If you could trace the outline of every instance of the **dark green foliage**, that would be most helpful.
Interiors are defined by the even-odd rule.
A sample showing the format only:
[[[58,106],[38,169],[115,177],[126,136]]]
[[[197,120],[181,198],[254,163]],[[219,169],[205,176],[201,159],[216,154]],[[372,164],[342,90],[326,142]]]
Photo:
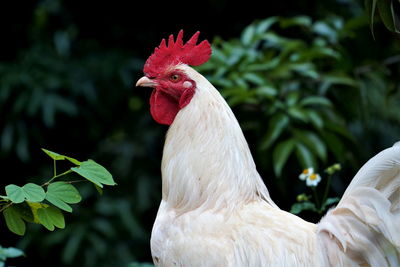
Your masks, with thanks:
[[[381,20],[387,29],[394,33],[399,34],[400,32],[400,2],[395,0],[365,0],[365,6],[369,16],[370,16],[370,25],[372,34],[374,34],[374,27],[375,17],[377,13],[378,13]]]
[[[344,171],[333,180],[328,200],[340,195],[359,166],[375,153],[397,141],[400,135],[399,45],[380,22],[374,24],[375,42],[371,34],[369,17],[357,1],[319,1],[271,2],[268,9],[258,8],[257,3],[236,6],[231,1],[211,1],[202,3],[203,14],[199,15],[179,10],[180,5],[163,4],[168,10],[174,7],[174,16],[155,13],[139,23],[130,23],[137,20],[138,10],[144,10],[148,3],[135,1],[126,9],[125,2],[107,3],[85,1],[39,0],[17,8],[19,15],[6,26],[6,32],[13,32],[14,39],[2,39],[9,47],[0,53],[0,157],[3,186],[14,184],[22,187],[29,182],[46,183],[39,177],[51,177],[46,160],[36,152],[43,146],[79,158],[89,157],[104,165],[118,180],[118,186],[104,191],[101,198],[91,183],[79,184],[78,188],[85,205],[75,205],[74,189],[67,194],[49,198],[62,211],[73,209],[73,213],[65,213],[65,228],[50,232],[36,224],[24,224],[33,217],[27,213],[26,196],[22,190],[23,203],[12,205],[20,210],[9,210],[21,219],[13,221],[27,232],[22,239],[16,239],[3,224],[0,243],[5,246],[18,246],[26,252],[28,264],[50,262],[60,266],[136,266],[137,262],[151,262],[149,237],[161,196],[160,165],[165,129],[151,120],[148,103],[150,91],[134,88],[135,81],[141,77],[143,64],[160,40],[182,28],[189,34],[199,29],[203,37],[213,41],[214,52],[210,63],[199,68],[225,96],[233,108],[249,142],[260,174],[264,177],[274,201],[287,211],[306,188],[297,178],[303,167],[316,163],[323,169],[329,162],[341,162]],[[52,219],[52,211],[40,216],[48,228],[63,227],[63,222]],[[56,163],[69,171],[72,163],[68,157]],[[301,212],[305,219],[318,221],[320,216],[314,217]],[[237,7],[238,13],[226,13],[227,7]],[[50,191],[62,188],[64,184],[56,184]],[[72,171],[67,175],[79,175]],[[273,179],[279,173],[281,179]]]
[[[65,211],[73,210],[73,214],[66,214],[65,222],[66,226],[62,231],[47,232],[33,224],[25,225],[25,218],[19,219],[20,233],[27,232],[17,246],[28,250],[30,266],[34,262],[43,262],[38,255],[49,258],[59,266],[122,266],[149,254],[148,238],[153,214],[148,212],[159,200],[157,169],[160,155],[148,154],[161,139],[161,129],[155,128],[142,132],[152,124],[147,108],[147,92],[134,90],[133,85],[141,70],[144,60],[133,55],[132,50],[104,47],[95,40],[83,37],[68,12],[65,2],[53,1],[39,1],[31,12],[32,19],[26,27],[26,36],[29,40],[22,49],[16,50],[15,59],[0,61],[0,158],[2,167],[8,163],[21,170],[21,174],[7,169],[3,186],[10,184],[26,184],[26,175],[37,177],[49,177],[48,168],[37,151],[42,145],[80,158],[89,155],[98,162],[106,162],[105,167],[118,177],[119,190],[106,190],[100,199],[94,187],[87,184],[79,184],[79,191],[85,203],[82,207],[72,204],[77,200],[57,193],[58,197],[51,195],[59,186],[50,185],[46,201]],[[90,180],[90,173],[98,167],[89,161],[85,173],[73,168],[75,174],[81,174]],[[44,223],[51,229],[62,225],[50,219]],[[28,181],[47,182],[41,178],[33,178]],[[4,233],[0,242],[5,245],[7,233]],[[41,214],[43,221],[49,216]],[[68,163],[60,162],[62,167]],[[98,182],[104,182],[105,176]]]
[[[346,127],[345,121],[330,99],[329,92],[336,90],[353,90],[358,86],[353,74],[337,68],[346,56],[341,52],[338,44],[339,32],[343,26],[343,21],[337,17],[326,21],[312,21],[311,17],[301,16],[288,19],[273,17],[252,24],[244,29],[240,39],[225,41],[218,39],[214,41],[214,55],[208,63],[198,69],[207,74],[212,83],[219,87],[231,106],[238,107],[239,113],[251,114],[253,119],[246,120],[245,129],[260,132],[258,148],[261,152],[272,156],[272,165],[276,176],[280,177],[292,153],[303,168],[316,167],[320,164],[325,164],[329,154],[333,155],[335,160],[343,161],[345,155],[337,144],[343,144],[353,140]],[[282,31],[284,35],[277,33]]]
[[[345,149],[355,145],[353,124],[357,121],[357,127],[369,128],[370,123],[389,124],[385,127],[396,128],[398,133],[399,96],[398,77],[394,74],[399,71],[398,45],[384,61],[371,63],[366,58],[360,63],[343,44],[352,42],[356,32],[366,26],[366,21],[359,17],[345,22],[341,17],[331,17],[324,21],[313,21],[310,17],[300,16],[291,18],[282,18],[272,17],[249,25],[242,33],[241,38],[224,41],[217,38],[214,42],[213,56],[209,62],[199,68],[221,91],[235,111],[244,118],[243,129],[257,133],[257,148],[266,158],[268,168],[274,170],[276,176],[281,176],[285,166],[294,165],[289,159],[294,155],[303,168],[326,164],[328,158],[342,162],[346,160],[354,161],[359,155],[359,151]],[[387,143],[396,142],[396,137],[392,136]],[[393,80],[384,78],[388,74]],[[355,106],[349,103],[361,103]],[[362,120],[366,115],[369,120]]]

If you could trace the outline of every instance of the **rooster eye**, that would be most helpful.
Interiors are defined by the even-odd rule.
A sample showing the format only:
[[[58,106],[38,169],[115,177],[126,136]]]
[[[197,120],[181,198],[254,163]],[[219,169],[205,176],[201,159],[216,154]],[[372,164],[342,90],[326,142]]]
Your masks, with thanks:
[[[170,80],[173,82],[178,82],[180,79],[180,75],[176,74],[174,74],[170,76]]]

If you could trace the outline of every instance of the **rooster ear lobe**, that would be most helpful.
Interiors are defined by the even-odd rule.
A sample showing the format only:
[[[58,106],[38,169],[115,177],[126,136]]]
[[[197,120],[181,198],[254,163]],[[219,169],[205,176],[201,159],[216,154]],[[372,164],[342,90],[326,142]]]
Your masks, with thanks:
[[[195,92],[195,89],[192,87],[185,90],[184,91],[181,96],[179,102],[179,108],[181,109],[185,107],[185,106],[189,104]]]

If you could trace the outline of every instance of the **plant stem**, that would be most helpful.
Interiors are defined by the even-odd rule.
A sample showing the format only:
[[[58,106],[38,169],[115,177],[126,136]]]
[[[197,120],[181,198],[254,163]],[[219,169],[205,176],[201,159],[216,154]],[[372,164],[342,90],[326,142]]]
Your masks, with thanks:
[[[49,185],[53,180],[60,177],[70,173],[73,171],[71,170],[69,170],[65,172],[58,175],[56,175],[53,177],[47,182],[42,185],[42,187],[45,186]]]
[[[317,209],[320,214],[321,210],[320,212],[321,207],[318,197],[316,190],[316,187],[312,186],[314,187],[311,187],[314,195],[316,206],[317,204]]]
[[[329,191],[331,183],[332,175],[329,175],[327,181],[327,182],[324,193],[322,201],[322,205],[323,204],[325,203],[328,196]]]
[[[3,206],[0,210],[0,212],[2,212],[6,209],[12,205],[13,205],[13,202],[11,202]]]
[[[57,176],[56,165],[56,161],[54,158],[53,163],[53,169],[54,173],[53,177],[56,177]]]
[[[79,180],[67,181],[65,183],[69,184],[81,182],[88,182],[88,180],[84,179]]]

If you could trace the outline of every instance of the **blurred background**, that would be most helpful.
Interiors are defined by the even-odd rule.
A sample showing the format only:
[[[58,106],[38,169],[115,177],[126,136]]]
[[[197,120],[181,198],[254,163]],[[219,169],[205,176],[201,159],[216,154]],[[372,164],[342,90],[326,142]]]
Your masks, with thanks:
[[[213,58],[199,69],[223,94],[233,109],[247,138],[260,173],[268,187],[272,198],[282,209],[289,210],[297,195],[308,191],[298,176],[304,168],[312,166],[322,175],[325,168],[334,163],[342,164],[342,171],[334,177],[330,196],[340,196],[360,166],[376,153],[400,139],[400,40],[377,17],[371,32],[369,11],[362,0],[325,0],[274,1],[267,4],[252,0],[241,2],[222,0],[189,2],[185,1],[109,1],[17,0],[0,2],[0,159],[2,188],[11,183],[22,185],[29,181],[40,183],[52,176],[52,161],[39,149],[44,148],[82,160],[92,158],[107,168],[119,185],[106,189],[101,197],[89,184],[78,185],[84,201],[74,207],[73,214],[66,214],[66,229],[50,232],[37,225],[30,225],[24,238],[8,232],[3,219],[0,224],[0,245],[18,247],[25,251],[26,257],[7,260],[9,266],[133,266],[137,263],[151,262],[149,241],[161,194],[160,164],[166,127],[155,123],[150,116],[148,103],[151,90],[133,87],[141,76],[143,63],[162,39],[184,28],[187,38],[197,30],[213,44]],[[304,211],[300,216],[316,223],[322,215]]]

